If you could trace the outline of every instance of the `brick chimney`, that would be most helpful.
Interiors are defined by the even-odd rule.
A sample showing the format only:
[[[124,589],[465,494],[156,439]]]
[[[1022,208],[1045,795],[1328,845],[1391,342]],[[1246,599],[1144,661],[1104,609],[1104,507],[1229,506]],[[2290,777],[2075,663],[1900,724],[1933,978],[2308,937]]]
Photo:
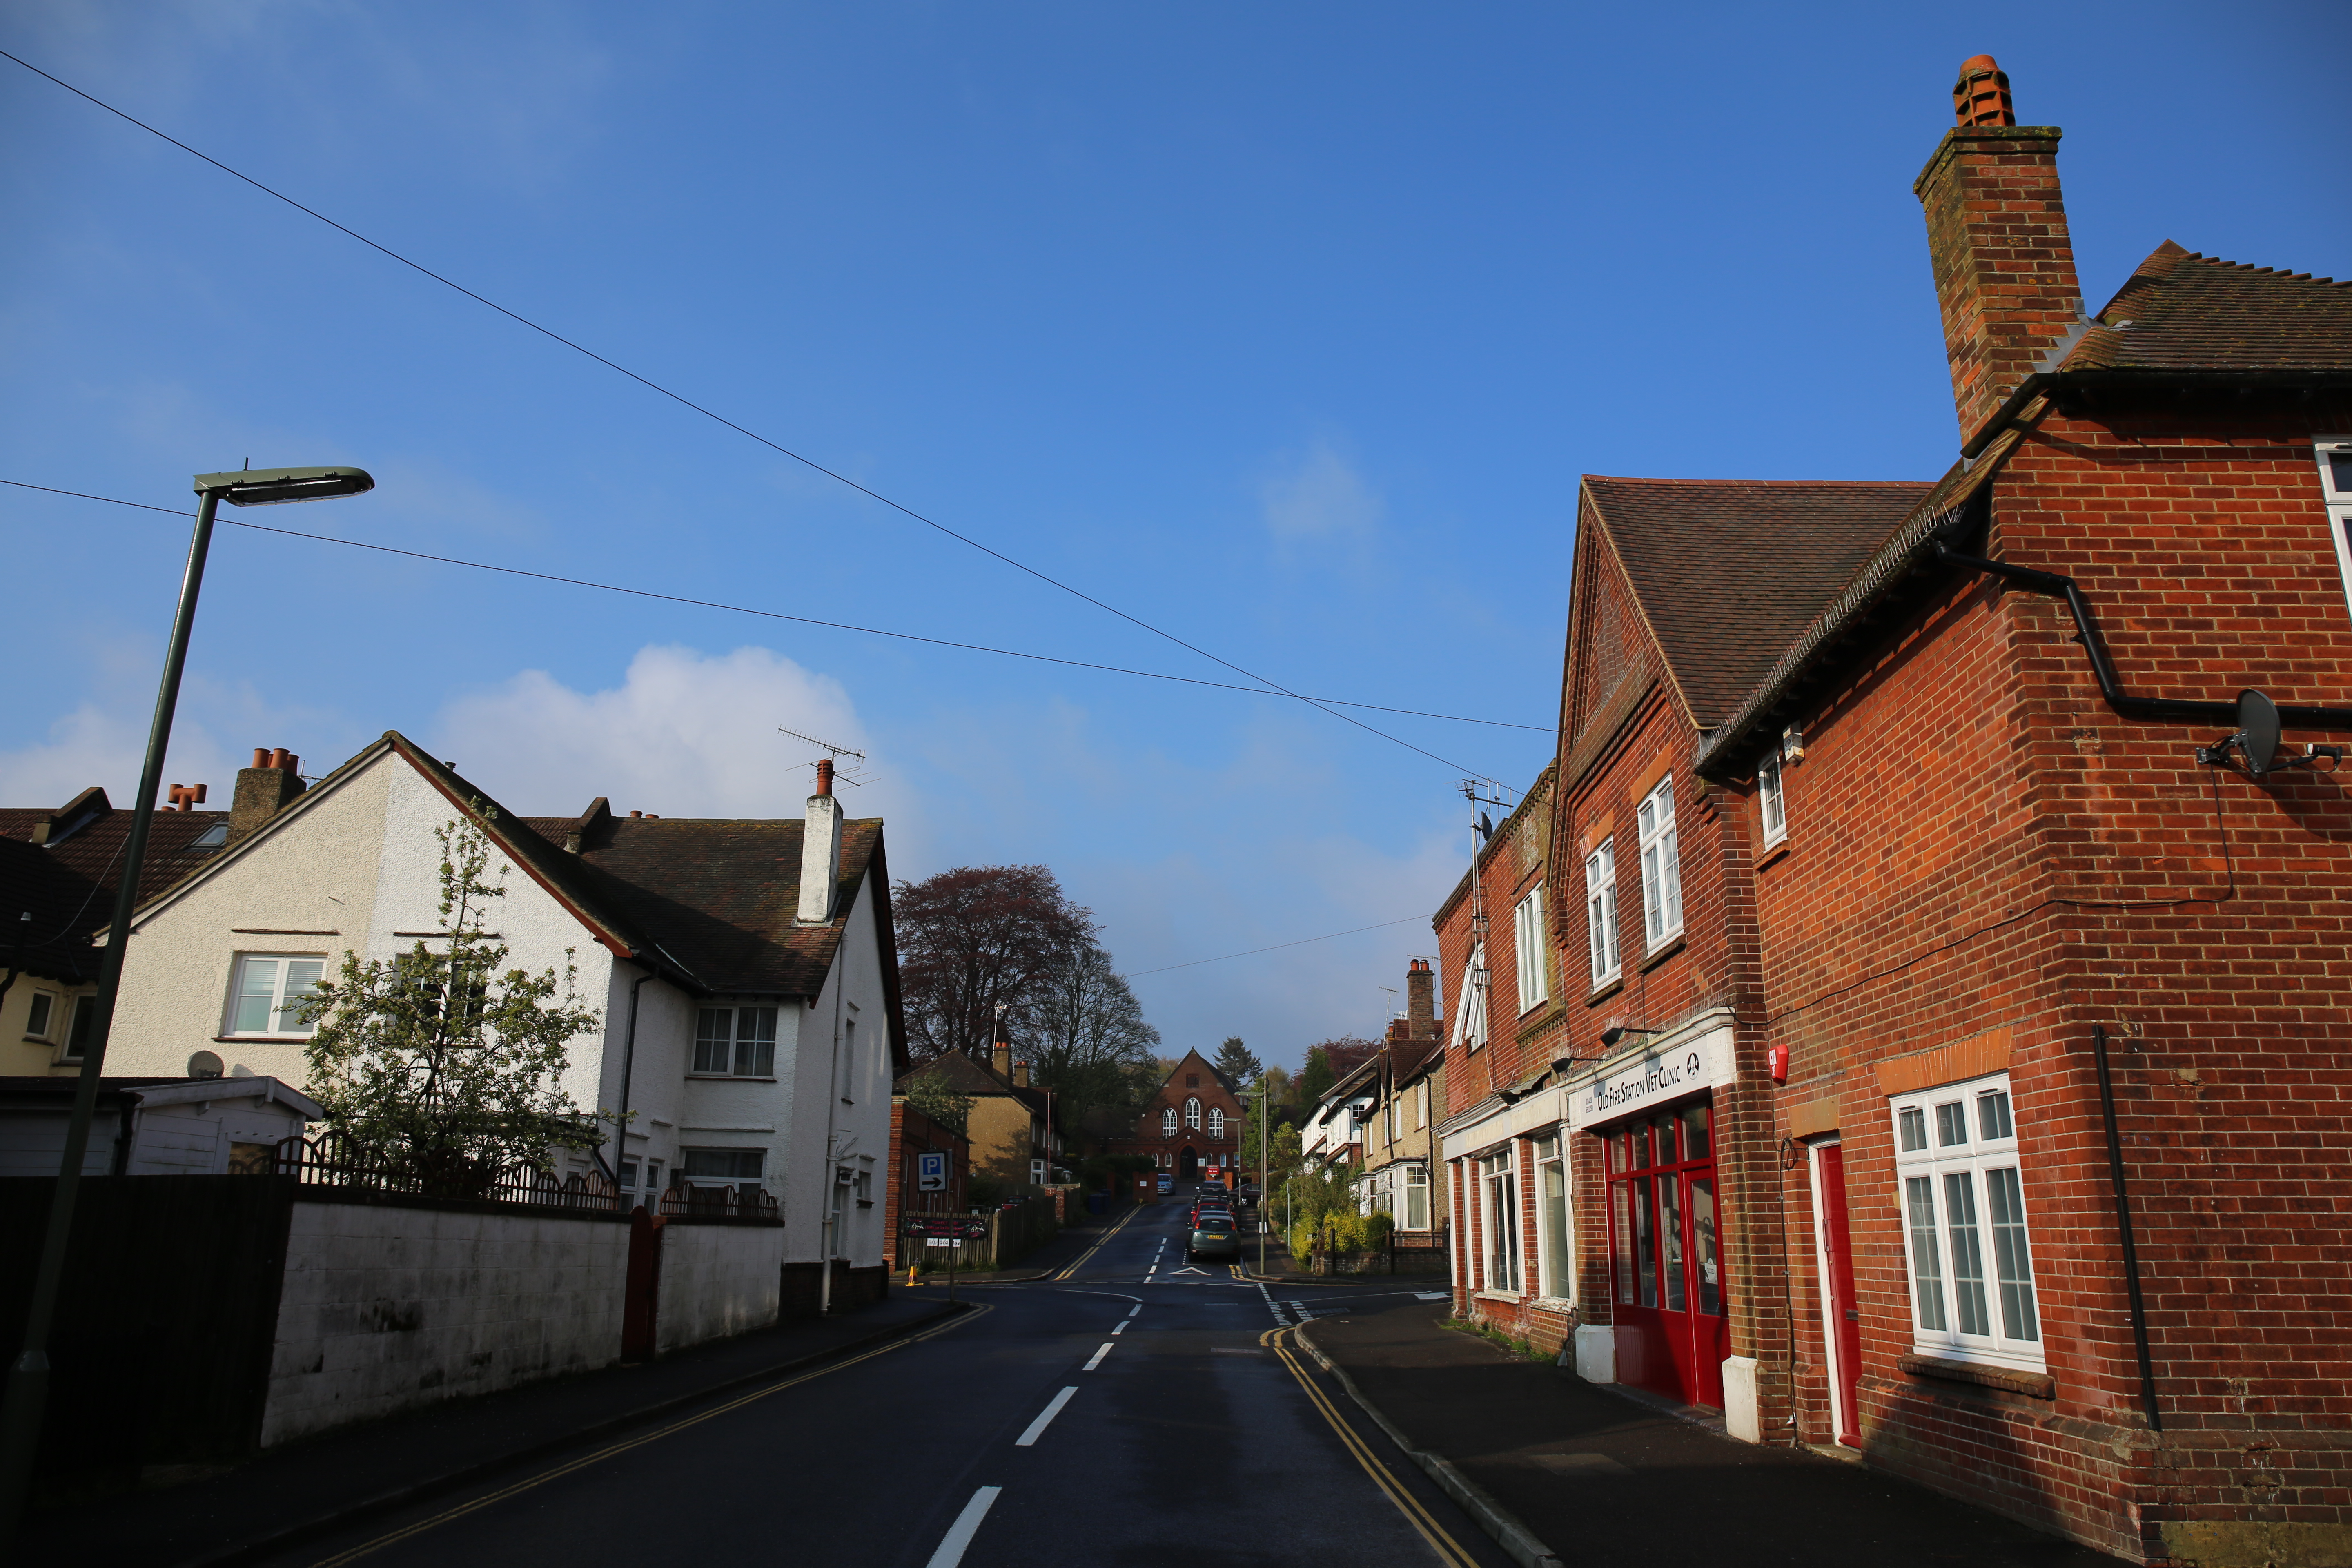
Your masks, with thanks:
[[[992,1062],[994,1069],[1000,1076],[1009,1079],[1013,1076],[1012,1047],[1008,1041],[999,1040],[992,1047]]]
[[[2059,128],[2016,125],[2006,77],[1989,55],[1965,61],[1954,94],[1957,125],[1947,133],[1913,187],[1924,207],[1963,450],[1972,453],[1988,435],[1988,423],[2023,380],[2081,334],[2082,301],[2055,162]]]
[[[1416,959],[1410,961],[1407,977],[1407,1019],[1411,1038],[1425,1039],[1434,1037],[1434,975],[1428,961]]]
[[[1025,1060],[1013,1063],[1011,1076],[1016,1087],[1026,1088],[1030,1086],[1030,1066]]]
[[[832,793],[834,765],[829,758],[817,763],[817,790],[807,800],[799,887],[798,919],[802,924],[822,924],[831,918],[840,874],[844,815],[839,800]]]
[[[306,787],[299,773],[299,757],[282,749],[256,748],[251,766],[237,772],[226,842],[233,846],[250,835],[299,796]]]

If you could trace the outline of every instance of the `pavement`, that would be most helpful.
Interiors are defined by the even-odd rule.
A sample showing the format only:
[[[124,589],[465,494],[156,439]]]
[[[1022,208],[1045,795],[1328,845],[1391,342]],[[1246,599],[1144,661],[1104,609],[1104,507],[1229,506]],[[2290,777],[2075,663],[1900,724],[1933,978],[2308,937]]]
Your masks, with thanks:
[[[1526,1532],[1515,1560],[1532,1568],[1548,1556],[1567,1563],[1801,1564],[1808,1568],[2112,1568],[2120,1561],[1853,1462],[1797,1448],[1752,1446],[1722,1436],[1662,1402],[1586,1383],[1570,1370],[1515,1356],[1479,1337],[1439,1327],[1448,1304],[1412,1300],[1318,1319],[1300,1333],[1398,1447],[1418,1455],[1424,1468],[1452,1471],[1467,1488],[1446,1488],[1499,1540],[1515,1525]]]

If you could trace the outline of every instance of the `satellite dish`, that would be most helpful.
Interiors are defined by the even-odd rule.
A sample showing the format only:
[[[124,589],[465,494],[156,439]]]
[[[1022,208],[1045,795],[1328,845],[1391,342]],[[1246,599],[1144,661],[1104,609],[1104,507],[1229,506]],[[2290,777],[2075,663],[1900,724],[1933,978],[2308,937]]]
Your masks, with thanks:
[[[2242,690],[2237,700],[2238,738],[2249,773],[2259,780],[2273,768],[2281,738],[2281,721],[2276,705],[2265,694],[2254,689]]]
[[[1481,811],[1478,820],[1478,828],[1482,837],[1491,840],[1495,831],[1493,824],[1486,813]]]
[[[188,1077],[198,1079],[216,1079],[222,1078],[224,1070],[223,1059],[216,1054],[207,1050],[199,1050],[192,1055],[188,1062]]]

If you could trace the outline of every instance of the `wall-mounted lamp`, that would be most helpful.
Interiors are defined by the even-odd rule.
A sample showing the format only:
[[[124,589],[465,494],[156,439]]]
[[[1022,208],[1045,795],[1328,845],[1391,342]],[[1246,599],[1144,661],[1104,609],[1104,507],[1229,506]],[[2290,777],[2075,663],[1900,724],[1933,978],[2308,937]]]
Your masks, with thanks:
[[[1805,759],[1805,742],[1801,726],[1791,725],[1784,728],[1780,746],[1782,762],[1787,765],[1801,765]]]
[[[1622,1026],[1616,1026],[1604,1030],[1601,1036],[1601,1041],[1604,1047],[1613,1047],[1628,1035],[1654,1036],[1664,1033],[1661,1030]]]
[[[1551,1070],[1557,1074],[1565,1074],[1575,1063],[1577,1058],[1570,1056],[1552,1059],[1550,1065]]]

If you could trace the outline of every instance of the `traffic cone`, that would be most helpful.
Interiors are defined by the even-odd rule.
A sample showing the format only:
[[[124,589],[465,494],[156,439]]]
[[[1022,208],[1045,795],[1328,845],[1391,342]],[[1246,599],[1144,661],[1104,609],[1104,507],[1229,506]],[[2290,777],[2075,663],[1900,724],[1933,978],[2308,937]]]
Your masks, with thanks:
[[[911,1260],[908,1271],[907,1285],[909,1289],[915,1287],[917,1283],[917,1267]]]

